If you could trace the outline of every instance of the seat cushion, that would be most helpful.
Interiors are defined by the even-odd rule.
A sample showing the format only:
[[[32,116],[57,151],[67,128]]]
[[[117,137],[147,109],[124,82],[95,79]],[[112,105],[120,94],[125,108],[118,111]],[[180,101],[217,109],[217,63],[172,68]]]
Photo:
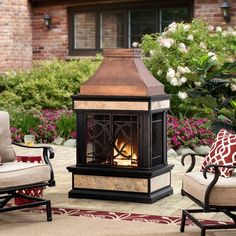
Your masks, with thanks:
[[[20,162],[7,162],[0,166],[0,190],[5,188],[24,185],[28,185],[34,183],[42,183],[48,181],[50,178],[50,168],[48,165],[44,164]]]
[[[229,178],[225,178],[220,176],[210,195],[209,204],[212,205],[231,206],[235,206],[236,204],[236,175],[235,173]],[[186,173],[183,179],[183,187],[182,185],[183,190],[202,202],[204,202],[204,198],[207,187],[213,179],[214,175],[213,173],[207,173],[207,179],[205,179],[202,172],[196,171],[194,172]]]
[[[0,154],[2,157],[3,162],[5,162],[14,161],[16,157],[12,146],[10,132],[10,128],[9,115],[7,112],[1,111],[0,112]]]
[[[230,133],[224,129],[221,129],[217,135],[216,139],[211,148],[208,154],[204,160],[201,167],[201,171],[203,171],[206,166],[211,164],[224,165],[236,165],[236,135]],[[221,176],[226,177],[230,177],[233,173],[234,169],[232,169],[221,167],[220,169],[219,167],[220,174]],[[214,172],[214,168],[211,168],[207,171],[211,172]]]

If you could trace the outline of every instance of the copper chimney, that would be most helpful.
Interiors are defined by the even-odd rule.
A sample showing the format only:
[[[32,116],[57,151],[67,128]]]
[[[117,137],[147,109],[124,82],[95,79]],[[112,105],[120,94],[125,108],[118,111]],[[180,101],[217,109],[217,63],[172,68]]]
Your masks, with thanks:
[[[141,49],[108,49],[104,51],[104,60],[93,76],[81,86],[79,95],[72,96],[73,102],[73,108],[77,115],[77,151],[76,164],[67,168],[72,174],[72,189],[69,193],[69,197],[74,198],[91,198],[136,201],[141,202],[151,203],[165,196],[172,194],[173,190],[171,186],[170,176],[173,165],[169,165],[167,161],[167,145],[166,128],[167,112],[169,108],[169,95],[165,94],[164,87],[148,70],[145,66],[141,58]]]
[[[97,95],[120,96],[148,96],[161,95],[165,94],[164,91],[164,87],[148,70],[141,59],[141,49],[104,49],[104,59],[101,65],[94,75],[86,82],[80,87],[80,95]]]

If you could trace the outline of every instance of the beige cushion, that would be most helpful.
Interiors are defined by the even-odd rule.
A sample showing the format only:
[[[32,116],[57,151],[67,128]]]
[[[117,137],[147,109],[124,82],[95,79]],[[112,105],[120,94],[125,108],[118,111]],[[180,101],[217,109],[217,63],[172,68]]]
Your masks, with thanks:
[[[0,168],[0,189],[4,189],[4,188],[17,186],[26,185],[34,183],[39,183],[48,181],[50,178],[50,168],[48,165],[42,164],[31,163],[21,162],[7,162],[9,163],[4,163]]]
[[[218,181],[212,190],[211,194],[210,195],[209,203],[212,205],[233,206],[236,206],[236,175],[235,173],[229,178],[221,177],[220,176]],[[207,173],[207,179],[205,179],[202,172],[198,171],[194,172],[186,173],[183,180],[183,190],[188,193],[202,202],[204,202],[204,198],[207,187],[213,179],[214,175],[213,173]]]
[[[2,156],[3,162],[7,162],[14,161],[16,157],[11,142],[10,129],[9,114],[6,112],[0,111],[0,155]]]

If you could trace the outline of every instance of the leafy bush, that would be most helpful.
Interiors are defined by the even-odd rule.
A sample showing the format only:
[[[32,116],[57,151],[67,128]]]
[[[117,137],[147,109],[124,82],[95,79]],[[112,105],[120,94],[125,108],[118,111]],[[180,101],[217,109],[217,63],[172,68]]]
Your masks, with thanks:
[[[29,134],[33,132],[33,130],[35,130],[37,126],[41,124],[39,117],[38,117],[30,111],[23,111],[19,113],[16,112],[12,113],[11,114],[11,125],[18,129],[19,130],[23,133],[25,134]]]
[[[60,135],[63,139],[75,138],[75,117],[72,111],[64,110],[43,110],[40,112],[38,112],[32,115],[33,110],[21,112],[17,111],[10,111],[11,117],[11,132],[13,141],[19,142],[23,142],[24,134],[31,134],[35,135],[36,143],[51,143],[56,137]],[[24,117],[22,122],[21,116]],[[31,122],[25,123],[26,120]],[[27,127],[27,129],[24,128]],[[38,121],[36,122],[33,121]]]
[[[205,66],[206,70],[208,70],[205,77],[201,73],[206,71],[204,70],[199,74],[199,78],[194,78],[200,80],[200,85],[196,87],[191,88],[186,91],[188,96],[183,102],[180,106],[186,108],[191,107],[192,112],[201,110],[213,120],[212,126],[212,130],[216,133],[222,128],[228,129],[229,131],[236,130],[236,90],[236,62],[232,63],[226,63],[221,66],[218,70],[211,72],[211,64],[206,59]]]
[[[208,146],[212,145],[215,136],[213,132],[208,128],[209,124],[208,125],[209,121],[207,118],[202,119],[196,118],[189,118],[191,119],[185,118],[179,119],[175,117],[169,115],[167,121],[167,129],[168,143],[169,147],[175,149],[175,150],[181,147],[185,147],[194,148],[195,146],[204,145],[208,145]]]
[[[50,108],[55,109],[69,107],[71,106],[71,95],[79,93],[80,84],[87,80],[95,71],[100,63],[100,59],[92,61],[93,60],[84,59],[83,60],[66,62],[61,60],[56,60],[39,62],[34,65],[33,69],[27,72],[21,72],[17,73],[13,72],[8,72],[4,75],[0,75],[0,94],[1,98],[0,102],[0,106],[5,107],[14,106],[16,107],[21,106],[26,109],[29,109],[33,107],[40,109]]]
[[[219,70],[222,65],[227,61],[234,62],[236,58],[236,32],[233,28],[228,31],[224,31],[218,26],[214,32],[213,27],[209,26],[205,23],[195,19],[191,24],[178,23],[180,24],[173,23],[161,34],[144,35],[142,42],[142,48],[145,56],[149,56],[145,59],[145,63],[154,76],[165,85],[166,92],[172,94],[171,104],[171,108],[174,113],[185,112],[193,107],[179,106],[187,97],[186,90],[197,87],[201,84],[201,80],[208,77],[209,73],[213,76],[214,72]],[[196,112],[202,112],[202,108],[196,107]]]
[[[71,136],[75,136],[76,124],[76,118],[75,114],[71,112],[67,112],[67,113],[61,115],[59,119],[56,121],[56,125],[58,133],[60,136],[66,139],[70,138]]]

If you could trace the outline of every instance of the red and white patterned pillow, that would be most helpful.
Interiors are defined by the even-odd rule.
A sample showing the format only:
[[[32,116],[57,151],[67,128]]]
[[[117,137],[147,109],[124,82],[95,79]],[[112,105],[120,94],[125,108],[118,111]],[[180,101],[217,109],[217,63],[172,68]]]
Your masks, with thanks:
[[[217,135],[216,139],[211,148],[208,154],[205,158],[203,162],[201,167],[201,171],[203,171],[206,166],[210,164],[227,165],[232,165],[236,166],[236,135],[230,133],[224,129],[221,129]],[[220,169],[219,167],[220,173],[220,175],[224,177],[230,177],[233,173],[234,169],[225,168],[221,167]],[[208,172],[214,172],[214,168],[210,168]]]

